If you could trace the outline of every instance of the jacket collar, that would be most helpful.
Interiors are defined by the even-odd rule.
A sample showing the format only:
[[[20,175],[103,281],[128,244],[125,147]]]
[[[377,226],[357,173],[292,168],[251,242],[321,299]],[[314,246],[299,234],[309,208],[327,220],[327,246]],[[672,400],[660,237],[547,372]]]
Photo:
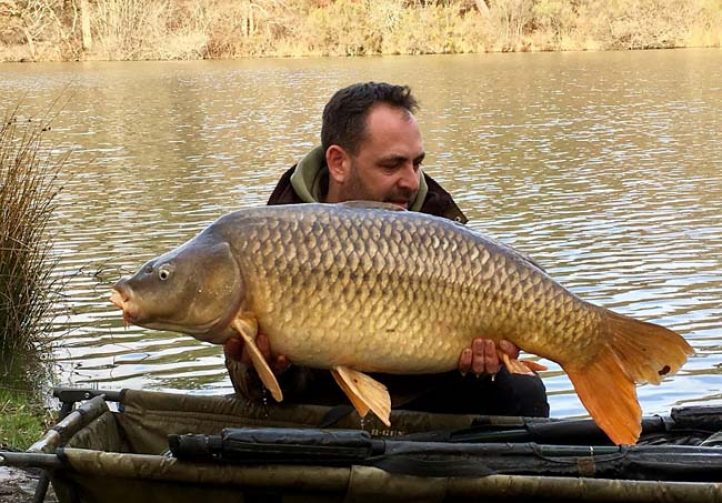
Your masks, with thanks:
[[[320,145],[306,155],[297,165],[290,179],[290,182],[294,190],[303,202],[323,202],[328,188],[328,169],[325,162],[324,151]],[[428,191],[428,186],[426,181],[426,177],[421,174],[420,181],[419,190],[415,199],[410,206],[410,211],[420,211],[426,198]]]

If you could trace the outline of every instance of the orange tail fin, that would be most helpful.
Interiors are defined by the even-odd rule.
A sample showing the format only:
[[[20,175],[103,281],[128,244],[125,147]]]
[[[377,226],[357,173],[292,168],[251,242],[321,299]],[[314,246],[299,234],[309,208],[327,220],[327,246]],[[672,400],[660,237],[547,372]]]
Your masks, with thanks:
[[[640,321],[603,309],[602,336],[604,340],[601,349],[591,362],[584,365],[571,362],[564,366],[580,399],[598,425],[615,444],[635,444],[641,432],[641,409],[637,400],[635,383],[660,383],[664,377],[677,371],[693,351],[690,345],[677,333],[655,324]]]

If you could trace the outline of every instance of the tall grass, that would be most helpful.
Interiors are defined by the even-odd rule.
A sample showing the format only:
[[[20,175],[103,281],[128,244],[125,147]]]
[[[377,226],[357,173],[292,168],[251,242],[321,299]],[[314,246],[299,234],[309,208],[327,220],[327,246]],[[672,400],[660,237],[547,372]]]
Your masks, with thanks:
[[[57,177],[63,159],[53,160],[49,153],[43,151],[42,134],[49,127],[43,122],[19,121],[17,110],[10,113],[0,126],[0,375],[6,384],[9,379],[5,376],[23,363],[44,360],[48,353],[48,329],[52,319],[49,315],[59,284],[52,278],[55,261],[51,253],[51,244],[47,234],[48,222],[55,208],[58,191]]]
[[[0,60],[104,59],[109,60],[231,58],[252,56],[365,55],[557,50],[637,49],[677,47],[719,47],[722,43],[722,0],[297,0],[292,2],[277,0],[0,0]]]

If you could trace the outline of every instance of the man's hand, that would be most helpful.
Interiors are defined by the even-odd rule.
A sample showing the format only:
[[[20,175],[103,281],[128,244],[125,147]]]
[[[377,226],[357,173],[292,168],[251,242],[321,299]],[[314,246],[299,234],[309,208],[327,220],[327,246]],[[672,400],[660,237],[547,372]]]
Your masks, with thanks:
[[[259,350],[268,363],[274,374],[279,375],[289,368],[290,363],[285,355],[272,355],[270,344],[268,337],[261,333],[258,333],[255,342]],[[233,337],[224,344],[224,352],[229,359],[239,361],[248,366],[252,366],[252,362],[247,348],[243,341],[240,337]]]
[[[459,359],[459,371],[464,375],[471,371],[478,376],[485,374],[497,374],[501,368],[502,363],[498,356],[496,344],[490,339],[475,338],[472,342],[471,347],[463,350]],[[516,359],[519,354],[519,348],[509,341],[503,340],[499,342],[498,349],[503,352],[509,355],[511,359]]]

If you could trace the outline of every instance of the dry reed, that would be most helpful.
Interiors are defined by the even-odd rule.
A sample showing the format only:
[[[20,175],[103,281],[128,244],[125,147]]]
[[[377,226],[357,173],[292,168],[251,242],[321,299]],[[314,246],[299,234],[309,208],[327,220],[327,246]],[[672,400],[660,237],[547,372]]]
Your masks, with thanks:
[[[46,122],[20,121],[16,109],[0,124],[0,366],[0,374],[5,374],[21,360],[42,360],[47,356],[49,342],[46,335],[52,318],[49,314],[60,284],[52,277],[56,261],[51,252],[51,243],[47,234],[48,222],[55,208],[58,191],[57,177],[63,159],[52,159],[49,153],[43,151],[42,133],[47,129]]]

